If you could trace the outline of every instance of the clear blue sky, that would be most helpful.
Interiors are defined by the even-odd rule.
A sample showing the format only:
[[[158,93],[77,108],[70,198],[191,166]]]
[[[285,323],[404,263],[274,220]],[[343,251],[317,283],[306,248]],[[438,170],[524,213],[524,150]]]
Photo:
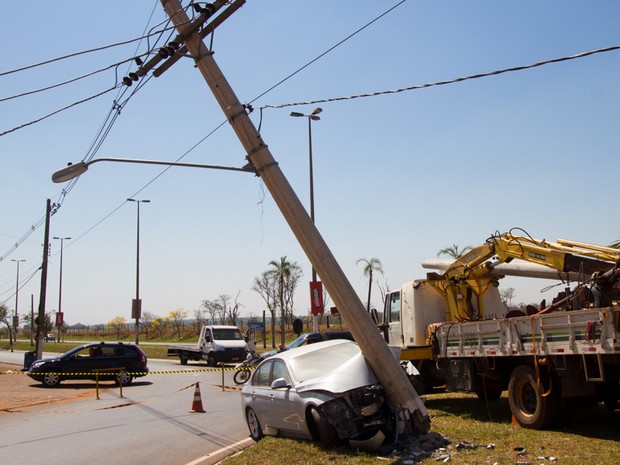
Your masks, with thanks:
[[[613,1],[407,1],[264,96],[255,98],[399,2],[251,0],[215,31],[214,56],[241,102],[253,102],[252,118],[294,189],[307,206],[309,197],[307,120],[289,117],[291,111],[309,112],[321,106],[321,120],[313,124],[316,224],[363,301],[367,286],[357,259],[379,257],[386,273],[380,280],[392,288],[425,274],[420,262],[450,245],[478,245],[495,232],[520,227],[536,238],[564,238],[606,245],[620,237],[620,218],[617,213],[617,175],[619,171],[620,50],[459,83],[385,95],[261,111],[262,106],[327,99],[410,87],[524,65],[620,44],[620,3]],[[135,289],[136,205],[125,201],[129,197],[152,200],[141,208],[141,295],[144,310],[162,316],[180,307],[192,314],[204,300],[238,293],[244,316],[260,316],[265,305],[251,288],[253,279],[282,255],[302,266],[308,281],[311,267],[260,179],[246,174],[176,168],[155,179],[162,168],[101,162],[90,169],[64,199],[51,222],[51,236],[71,236],[64,249],[62,305],[67,323],[103,324],[119,314],[129,320]],[[20,265],[19,314],[30,312],[30,295],[38,308],[43,227],[38,227],[12,252],[12,246],[43,218],[46,198],[57,202],[63,186],[50,182],[53,171],[86,157],[119,93],[114,91],[0,138],[0,255],[0,299],[13,311],[17,260],[27,260]],[[167,18],[158,1],[64,1],[6,2],[3,6],[4,43],[0,73],[76,52],[137,38]],[[220,125],[225,118],[192,61],[185,57],[161,77],[151,79],[126,104],[95,156],[177,160]],[[148,44],[129,44],[0,77],[0,99],[58,83],[117,63],[146,51]],[[0,133],[114,86],[116,72],[112,69],[73,84],[0,103]],[[227,123],[183,158],[187,162],[243,166],[245,152]],[[58,308],[59,241],[52,241],[46,309]],[[514,280],[504,284],[515,288],[515,302],[536,302],[549,295],[538,292],[545,284]],[[308,288],[304,281],[296,297],[297,315],[309,310]],[[124,64],[117,70],[121,77],[136,66]],[[371,303],[379,308],[381,302],[377,286]]]

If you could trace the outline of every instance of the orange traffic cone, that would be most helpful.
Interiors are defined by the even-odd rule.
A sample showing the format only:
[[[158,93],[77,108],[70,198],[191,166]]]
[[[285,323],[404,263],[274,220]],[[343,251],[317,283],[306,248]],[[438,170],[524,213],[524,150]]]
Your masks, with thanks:
[[[194,385],[196,386],[194,396],[194,398],[191,409],[187,412],[192,413],[205,413],[205,410],[203,409],[200,390],[199,386],[199,382],[198,382]]]

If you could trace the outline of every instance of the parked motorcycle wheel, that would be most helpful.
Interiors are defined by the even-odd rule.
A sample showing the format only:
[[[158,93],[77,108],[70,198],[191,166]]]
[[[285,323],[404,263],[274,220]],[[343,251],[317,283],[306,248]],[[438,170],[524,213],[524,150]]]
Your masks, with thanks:
[[[245,384],[243,383],[247,382],[250,377],[251,371],[247,366],[236,371],[233,378],[234,382],[238,385]]]

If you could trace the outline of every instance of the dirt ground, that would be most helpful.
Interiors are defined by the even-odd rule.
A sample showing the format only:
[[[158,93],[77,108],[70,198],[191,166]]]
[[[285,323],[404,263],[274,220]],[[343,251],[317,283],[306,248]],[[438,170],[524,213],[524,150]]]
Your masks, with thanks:
[[[45,388],[41,383],[34,380],[21,372],[22,365],[16,365],[0,363],[0,415],[23,411],[52,404],[57,405],[88,397],[96,398],[96,389],[94,381],[66,381],[54,388]],[[102,389],[113,387],[113,383],[104,383],[100,388],[100,394]]]

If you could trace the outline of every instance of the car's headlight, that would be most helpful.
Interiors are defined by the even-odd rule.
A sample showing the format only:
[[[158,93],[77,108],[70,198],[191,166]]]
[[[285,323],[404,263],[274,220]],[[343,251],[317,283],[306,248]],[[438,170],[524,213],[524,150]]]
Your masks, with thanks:
[[[34,362],[31,366],[31,368],[38,368],[44,365],[46,363],[44,362]]]
[[[225,350],[223,346],[217,344],[213,344],[213,350],[216,351],[221,351]]]

